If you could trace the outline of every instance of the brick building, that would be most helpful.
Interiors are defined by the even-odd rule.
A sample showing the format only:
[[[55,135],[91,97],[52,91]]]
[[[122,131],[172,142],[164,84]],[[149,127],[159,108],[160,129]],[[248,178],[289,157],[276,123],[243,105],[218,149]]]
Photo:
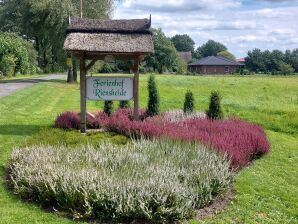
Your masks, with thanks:
[[[235,61],[219,56],[211,56],[204,58],[200,59],[197,61],[188,65],[188,69],[190,72],[202,74],[232,74],[238,72],[241,66],[243,66],[243,65]]]

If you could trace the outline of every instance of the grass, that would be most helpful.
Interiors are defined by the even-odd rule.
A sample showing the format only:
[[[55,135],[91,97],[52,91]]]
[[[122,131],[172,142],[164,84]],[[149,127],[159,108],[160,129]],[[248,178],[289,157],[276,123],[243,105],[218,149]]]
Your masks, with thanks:
[[[203,222],[191,221],[192,224],[197,223],[298,223],[298,180],[297,176],[298,166],[298,77],[249,76],[245,77],[220,76],[194,77],[162,75],[156,77],[161,100],[161,111],[177,108],[182,108],[185,93],[189,88],[194,94],[196,110],[203,111],[207,109],[211,90],[218,90],[223,97],[222,104],[225,115],[237,116],[249,121],[257,123],[264,127],[272,144],[272,152],[267,156],[258,160],[250,167],[241,171],[237,177],[235,185],[236,197],[226,212],[220,214]],[[0,99],[0,162],[1,166],[0,176],[4,177],[4,168],[8,161],[12,148],[24,144],[24,140],[41,130],[50,127],[58,113],[69,110],[79,110],[79,85],[67,85],[60,82],[43,82]],[[72,223],[71,221],[43,211],[36,205],[22,202],[6,189],[3,177],[0,183],[0,223]],[[142,75],[140,81],[141,107],[146,107],[147,92],[146,88],[148,76]],[[102,107],[102,102],[88,102],[88,111],[95,111]]]

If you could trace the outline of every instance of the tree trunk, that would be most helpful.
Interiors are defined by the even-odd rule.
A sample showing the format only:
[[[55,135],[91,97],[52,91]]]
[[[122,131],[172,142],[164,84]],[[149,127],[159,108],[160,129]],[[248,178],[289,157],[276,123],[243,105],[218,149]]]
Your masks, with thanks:
[[[77,82],[77,66],[78,68],[77,59],[74,57],[72,57],[73,65],[73,69],[72,67],[73,73],[73,78],[74,82]]]
[[[72,68],[69,68],[68,70],[67,83],[73,83],[74,81],[73,71]]]

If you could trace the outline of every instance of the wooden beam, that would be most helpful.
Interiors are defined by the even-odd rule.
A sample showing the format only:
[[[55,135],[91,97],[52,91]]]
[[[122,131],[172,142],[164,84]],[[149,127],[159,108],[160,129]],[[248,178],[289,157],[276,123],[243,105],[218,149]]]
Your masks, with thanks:
[[[135,57],[134,62],[133,69],[134,75],[133,88],[134,106],[134,113],[133,111],[134,120],[139,120],[139,69],[140,57]]]
[[[80,97],[81,101],[80,108],[80,121],[81,128],[80,126],[81,132],[82,133],[86,133],[86,95],[86,74],[87,72],[85,62],[85,55],[82,55],[80,58]]]
[[[96,63],[97,59],[95,58],[93,59],[92,60],[86,67],[86,70],[88,70]]]
[[[104,60],[104,58],[108,55],[112,55],[115,59],[124,60],[122,59],[134,60],[136,56],[139,56],[144,58],[149,55],[150,55],[150,53],[142,52],[134,53],[118,52],[120,53],[114,52],[95,52],[91,51],[89,52],[85,52],[85,59],[88,60],[96,59],[99,60]],[[83,51],[69,51],[71,52],[79,58]],[[141,60],[140,58],[139,60]]]

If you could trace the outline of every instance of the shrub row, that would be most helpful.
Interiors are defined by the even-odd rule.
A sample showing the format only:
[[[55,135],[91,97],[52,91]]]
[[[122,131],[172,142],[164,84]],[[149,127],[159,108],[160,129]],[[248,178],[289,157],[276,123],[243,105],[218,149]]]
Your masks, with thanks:
[[[241,168],[249,164],[253,159],[269,152],[270,146],[265,133],[259,126],[237,119],[213,120],[206,119],[199,117],[197,118],[190,115],[190,119],[186,119],[182,115],[180,120],[174,117],[174,122],[172,122],[167,113],[157,116],[144,119],[144,110],[142,114],[144,120],[136,121],[132,120],[132,111],[129,109],[119,109],[109,117],[102,112],[96,113],[94,118],[88,120],[88,127],[102,127],[109,131],[117,132],[126,136],[152,138],[169,138],[179,140],[184,140],[194,142],[198,141],[228,156],[231,161],[232,168],[237,169]],[[63,128],[69,128],[71,123],[75,121],[75,125],[70,128],[76,128],[79,123],[79,119],[73,117],[73,113],[68,112],[59,116],[54,127]],[[57,122],[63,119],[63,123]],[[176,116],[177,114],[173,113]]]
[[[233,181],[233,174],[229,167],[229,161],[222,156],[207,149],[203,145],[170,141],[147,140],[141,139],[121,147],[107,143],[101,144],[95,148],[88,146],[76,149],[63,147],[39,146],[14,150],[9,167],[9,174],[11,186],[16,194],[23,198],[33,200],[69,213],[75,218],[94,219],[102,221],[130,221],[134,220],[147,221],[154,223],[173,223],[177,220],[189,219],[193,214],[193,209],[203,207],[212,201],[218,194],[223,192]]]

